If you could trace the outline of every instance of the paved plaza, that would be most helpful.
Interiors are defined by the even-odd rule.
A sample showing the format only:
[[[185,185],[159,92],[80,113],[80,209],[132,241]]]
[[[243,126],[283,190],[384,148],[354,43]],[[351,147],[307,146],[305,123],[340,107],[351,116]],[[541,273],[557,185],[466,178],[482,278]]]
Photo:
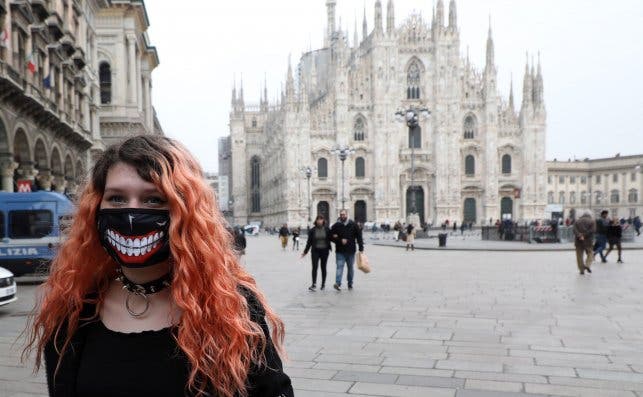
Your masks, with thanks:
[[[592,275],[579,276],[572,251],[539,252],[405,251],[398,248],[366,244],[374,272],[367,275],[357,272],[354,291],[332,289],[335,272],[333,255],[329,261],[329,277],[326,291],[309,292],[310,258],[299,259],[300,252],[281,252],[276,236],[248,237],[247,266],[287,325],[288,374],[292,377],[297,397],[380,396],[593,396],[643,396],[643,250],[624,251],[624,264],[616,264],[614,255],[607,264],[595,263]],[[46,395],[43,373],[34,378],[28,368],[21,367],[11,343],[24,326],[25,316],[33,302],[34,286],[20,285],[19,301],[0,310],[0,397],[30,397]]]

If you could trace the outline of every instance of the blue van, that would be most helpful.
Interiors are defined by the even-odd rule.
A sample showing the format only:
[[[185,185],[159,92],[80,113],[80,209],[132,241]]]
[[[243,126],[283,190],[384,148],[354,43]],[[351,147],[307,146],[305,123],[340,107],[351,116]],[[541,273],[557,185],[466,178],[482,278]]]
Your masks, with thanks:
[[[72,202],[65,196],[59,193],[43,191],[26,193],[0,192],[0,266],[9,270],[16,276],[34,273],[47,272],[49,265],[55,254],[55,249],[59,245],[61,237],[61,227],[70,220],[74,210]]]

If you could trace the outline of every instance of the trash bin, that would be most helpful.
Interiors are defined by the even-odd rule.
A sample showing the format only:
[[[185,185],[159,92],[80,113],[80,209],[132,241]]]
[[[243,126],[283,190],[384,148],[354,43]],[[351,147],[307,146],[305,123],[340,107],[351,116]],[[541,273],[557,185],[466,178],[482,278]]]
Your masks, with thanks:
[[[440,233],[438,236],[439,242],[439,247],[446,247],[446,243],[448,234],[444,233]]]

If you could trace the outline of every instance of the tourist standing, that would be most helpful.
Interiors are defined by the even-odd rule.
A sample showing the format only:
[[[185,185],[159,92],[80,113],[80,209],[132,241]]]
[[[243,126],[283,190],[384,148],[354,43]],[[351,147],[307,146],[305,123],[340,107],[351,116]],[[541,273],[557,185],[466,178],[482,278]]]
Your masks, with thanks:
[[[406,228],[406,232],[407,236],[406,239],[406,251],[410,250],[409,249],[409,248],[414,251],[414,247],[415,229],[414,225],[411,223],[409,223]]]
[[[609,221],[607,218],[608,214],[608,210],[602,210],[600,216],[596,221],[596,243],[594,247],[594,255],[600,254],[601,260],[603,264],[607,262],[603,253],[606,247],[607,241],[607,228],[609,225]]]
[[[299,248],[300,229],[299,227],[295,227],[292,232],[293,240],[293,250],[298,250]]]
[[[285,251],[287,246],[288,238],[290,234],[287,224],[284,223],[280,229],[279,230],[278,234],[281,244],[282,247],[282,251]]]
[[[613,249],[616,245],[618,256],[617,263],[622,263],[622,248],[621,244],[622,236],[622,227],[618,220],[613,219],[611,223],[607,228],[606,234],[609,247],[604,257],[606,259],[609,254]]]
[[[340,292],[343,273],[344,265],[347,267],[347,282],[349,291],[353,288],[354,264],[355,254],[358,246],[360,253],[364,250],[361,230],[359,228],[356,223],[349,219],[346,210],[341,210],[339,220],[331,227],[331,240],[335,243],[336,261],[336,281],[333,287]]]
[[[633,225],[637,234],[637,236],[640,236],[641,221],[639,216],[635,216],[633,220]]]
[[[321,268],[321,274],[322,278],[321,283],[320,290],[324,290],[327,272],[327,262],[331,248],[331,231],[326,225],[325,219],[322,215],[318,215],[315,220],[314,227],[309,230],[307,242],[301,257],[305,257],[309,250],[311,251],[312,271],[312,284],[309,288],[310,291],[315,291],[316,287],[317,275],[318,266]]]
[[[591,274],[591,265],[594,256],[592,251],[594,235],[596,231],[596,225],[589,211],[585,211],[581,217],[576,221],[573,227],[573,231],[575,236],[575,247],[577,264],[580,274],[583,275],[586,269]]]

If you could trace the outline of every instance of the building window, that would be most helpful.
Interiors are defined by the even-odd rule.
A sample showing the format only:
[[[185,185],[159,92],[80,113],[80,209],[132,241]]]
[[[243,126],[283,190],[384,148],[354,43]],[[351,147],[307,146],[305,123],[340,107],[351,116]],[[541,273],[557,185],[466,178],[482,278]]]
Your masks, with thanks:
[[[469,115],[465,118],[464,123],[464,139],[474,139],[476,135],[477,129],[477,123],[475,118],[473,115]]]
[[[576,192],[571,192],[570,195],[570,204],[575,204],[576,202]]]
[[[547,199],[548,204],[553,204],[554,202],[554,192],[550,192],[552,191],[548,192]]]
[[[416,126],[412,128],[407,129],[409,130],[409,148],[421,148],[421,128],[420,126]]]
[[[595,194],[595,203],[597,204],[601,204],[602,202],[603,197],[602,196],[602,192],[600,191],[596,191]]]
[[[587,193],[586,191],[582,191],[581,194],[581,204],[586,204],[587,202]]]
[[[561,192],[563,191],[559,192],[559,204],[565,204],[565,192]]]
[[[506,154],[502,156],[502,173],[505,174],[511,174],[512,170],[512,159],[510,155]]]
[[[251,204],[252,212],[256,213],[261,211],[261,194],[260,189],[261,185],[260,174],[260,166],[261,168],[260,160],[257,156],[253,156],[251,160]]]
[[[420,68],[417,61],[414,61],[409,67],[407,71],[407,99],[421,99],[420,85],[421,87],[421,73]]]
[[[552,179],[553,179],[551,175],[549,176],[548,177],[548,184],[552,184]]]
[[[600,184],[601,182],[601,175],[596,175],[595,182],[596,184]]]
[[[357,141],[364,141],[366,136],[365,129],[365,122],[363,118],[362,117],[358,117],[355,121],[354,126],[354,140]]]
[[[362,157],[357,157],[355,163],[355,176],[358,178],[364,178],[365,176],[365,159]]]
[[[328,166],[327,159],[323,158],[319,158],[317,166],[318,172],[318,178],[327,178],[328,176]]]
[[[564,184],[565,182],[565,176],[559,176],[559,184]]]
[[[465,173],[467,176],[471,176],[475,175],[475,159],[473,155],[467,155],[465,158]]]
[[[256,128],[257,126],[257,122],[256,118],[253,117],[252,122],[251,121],[252,128]]]
[[[617,190],[612,190],[610,196],[610,203],[614,204],[619,203],[619,191]]]
[[[576,177],[574,176],[570,176],[570,184],[575,184],[576,182]]]
[[[613,182],[618,182],[618,175],[619,174],[615,173],[613,175]]]
[[[112,97],[112,83],[111,68],[108,62],[102,62],[99,67],[99,71],[100,91],[101,104],[110,104]]]
[[[636,174],[637,174],[636,172],[632,172],[631,175],[631,180],[632,182],[636,181]]]
[[[583,183],[583,185],[587,183],[587,177],[583,176],[580,179],[582,185]]]
[[[637,203],[638,201],[638,192],[636,189],[632,189],[630,190],[629,191],[628,198],[628,202],[631,203]]]

